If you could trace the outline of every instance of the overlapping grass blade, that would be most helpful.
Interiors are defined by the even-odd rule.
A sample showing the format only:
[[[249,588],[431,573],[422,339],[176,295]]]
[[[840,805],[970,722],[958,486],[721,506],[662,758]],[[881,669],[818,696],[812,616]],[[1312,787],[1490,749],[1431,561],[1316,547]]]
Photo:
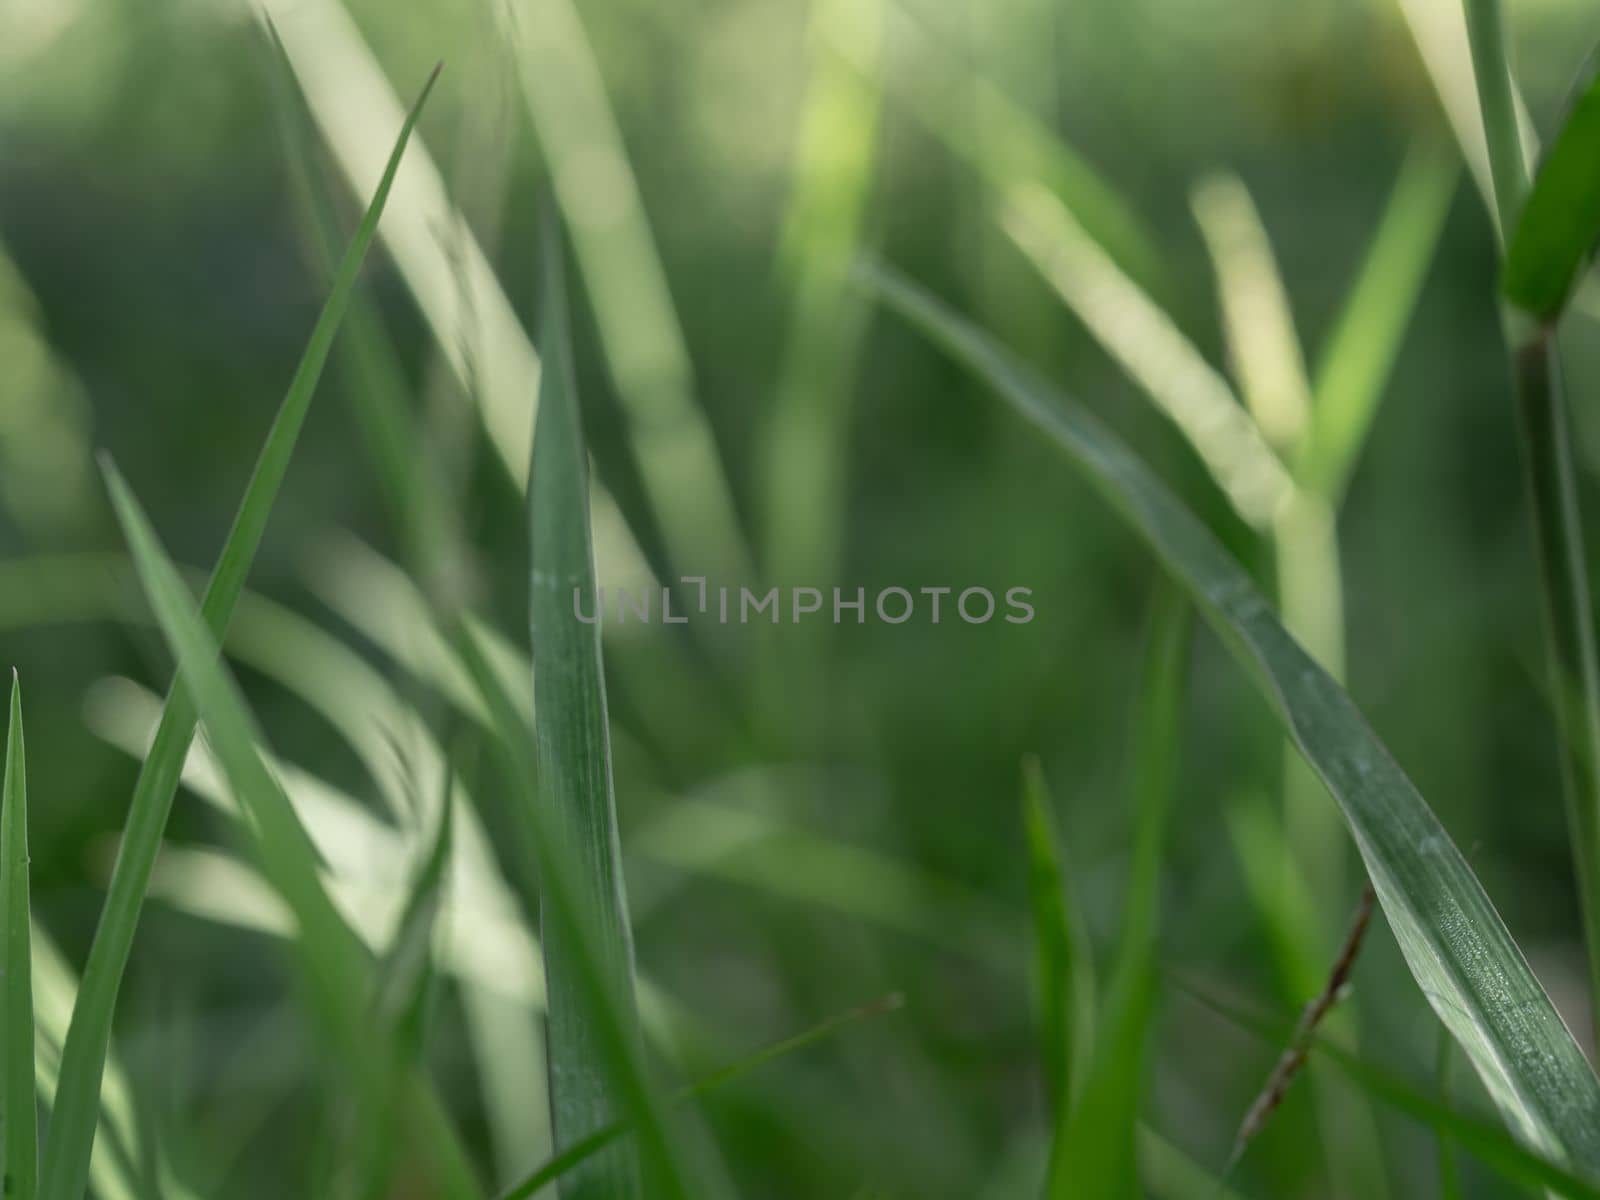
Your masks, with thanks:
[[[726,1067],[680,1091],[676,1099],[683,1101],[704,1095],[774,1061],[804,1050],[853,1026],[899,1008],[902,1002],[898,995],[892,995],[875,1002],[836,1016],[808,1030],[770,1046]],[[568,1147],[502,1194],[498,1200],[527,1200],[544,1187],[566,1176],[630,1130],[627,1122],[615,1122],[596,1130]]]
[[[136,784],[125,833],[101,919],[87,964],[63,1055],[56,1107],[43,1149],[43,1196],[48,1200],[80,1200],[86,1182],[101,1075],[118,989],[187,746],[194,732],[195,712],[186,691],[176,687],[171,694],[156,741]],[[371,243],[402,156],[437,70],[402,126],[379,185],[343,260],[283,403],[268,436],[202,604],[202,616],[214,636],[225,630],[262,536],[272,506],[362,262]]]
[[[3,981],[0,992],[0,1157],[0,1191],[10,1200],[34,1200],[37,1184],[37,1109],[35,1097],[34,1017],[32,988],[26,770],[20,680],[13,671],[2,792],[0,796],[0,935],[4,940],[0,958]]]
[[[540,361],[485,253],[447,193],[442,174],[418,138],[397,181],[382,237],[455,378],[476,402],[485,433],[512,480],[525,485]],[[372,187],[382,164],[370,145],[372,128],[394,128],[401,121],[401,105],[376,58],[340,0],[298,0],[291,8],[279,9],[275,25],[310,112],[349,186],[360,196]],[[592,502],[595,548],[610,583],[652,578],[636,541],[610,494],[597,481]],[[268,15],[265,5],[253,8],[264,25]]]
[[[391,1040],[371,1037],[367,1017],[372,971],[371,956],[332,904],[318,876],[318,856],[288,800],[257,750],[257,738],[241,699],[218,659],[215,641],[193,609],[190,597],[121,476],[107,461],[106,473],[113,503],[158,622],[179,661],[183,691],[191,696],[232,790],[247,813],[263,869],[295,919],[297,952],[303,959],[310,992],[333,1044],[345,1057],[363,1105],[375,1113],[398,1101],[405,1120],[418,1122],[416,1150],[426,1157],[440,1194],[464,1200],[478,1194],[463,1152],[422,1079],[397,1061]]]
[[[414,1056],[422,1047],[430,998],[434,981],[434,942],[447,887],[454,817],[455,776],[452,770],[446,775],[432,843],[413,880],[392,942],[379,966],[375,990],[377,1014],[383,1025],[394,1030],[401,1055]]]
[[[1119,268],[1145,288],[1165,298],[1172,288],[1151,232],[1129,202],[1085,157],[1058,137],[1044,122],[1014,101],[1002,83],[973,67],[957,45],[961,38],[947,35],[926,18],[927,5],[915,14],[905,0],[890,0],[889,9],[895,20],[887,32],[888,41],[906,58],[902,68],[884,73],[891,97],[902,101],[910,113],[957,156],[967,161],[988,186],[1002,193],[1027,180],[1042,184],[1110,255]],[[879,70],[860,38],[840,37],[834,47],[865,74]],[[972,120],[975,108],[982,121]]]
[[[1204,358],[1173,320],[1132,277],[1125,273],[1064,204],[1042,186],[1029,182],[1012,185],[999,199],[1000,225],[1068,306],[1188,439],[1244,521],[1260,529],[1268,528],[1294,491],[1291,476],[1249,415],[1239,405],[1227,380]]]
[[[885,302],[1003,396],[1018,412],[1060,445],[1155,551],[1244,666],[1341,806],[1408,964],[1424,994],[1465,1050],[1505,1118],[1530,1145],[1581,1170],[1600,1170],[1600,1085],[1473,873],[1420,795],[1346,695],[1285,632],[1247,574],[1132,453],[1093,417],[1048,387],[979,332],[906,280],[878,268],[864,280]]]
[[[1552,328],[1541,319],[1545,314],[1514,306],[1501,308],[1513,372],[1518,425],[1543,597],[1545,644],[1557,720],[1563,786],[1585,938],[1593,1029],[1600,1035],[1600,673],[1561,359]],[[1492,200],[1505,243],[1513,237],[1528,202],[1528,179],[1504,14],[1498,0],[1463,0],[1494,187]],[[1591,168],[1578,161],[1560,172],[1549,193],[1553,205],[1569,189],[1564,174],[1580,176]],[[1579,129],[1571,156],[1584,154],[1598,131]],[[1600,107],[1583,120],[1600,125]],[[1600,202],[1569,194],[1581,206]],[[1541,260],[1546,252],[1536,247],[1527,253]],[[1582,255],[1582,248],[1567,248],[1556,252]],[[1581,193],[1579,178],[1570,185]]]
[[[1035,947],[1034,982],[1043,1062],[1052,1103],[1057,1111],[1069,1110],[1089,1064],[1094,1035],[1095,983],[1092,950],[1079,907],[1070,902],[1050,797],[1040,764],[1032,757],[1024,763],[1023,826],[1028,850],[1030,899],[1033,912]]]
[[[637,1128],[637,1146],[613,1147],[585,1167],[573,1195],[636,1196],[647,1182],[652,1196],[701,1197],[720,1193],[720,1181],[691,1167],[678,1130],[669,1128],[661,1102],[643,1064],[634,989],[631,937],[623,901],[598,624],[580,621],[580,612],[596,614],[593,552],[589,526],[587,461],[572,373],[558,236],[552,223],[545,231],[542,290],[545,368],[531,467],[532,563],[530,594],[538,768],[512,699],[472,637],[457,637],[457,649],[484,698],[521,787],[521,808],[539,873],[548,995],[551,1092],[558,1148],[624,1116]]]
[[[511,695],[475,641],[460,637],[457,645],[489,712],[498,743],[517,787],[517,798],[528,828],[539,875],[541,918],[546,945],[553,930],[560,928],[570,949],[568,980],[591,1026],[593,1048],[603,1057],[586,1068],[600,1073],[601,1085],[617,1092],[640,1145],[648,1182],[663,1196],[685,1199],[728,1194],[721,1181],[694,1170],[679,1139],[683,1127],[669,1123],[665,1106],[650,1077],[638,1045],[636,1017],[631,1006],[622,1004],[599,956],[593,915],[585,909],[577,875],[578,852],[572,845],[572,831],[553,818],[543,805],[532,747]]]
[[[1600,234],[1600,79],[1595,79],[1581,95],[1557,136],[1548,148],[1509,236],[1502,283],[1504,294],[1513,305],[1543,321],[1552,321],[1559,315]]]
[[[1223,326],[1233,366],[1244,399],[1268,443],[1287,456],[1300,441],[1310,418],[1311,398],[1307,370],[1285,288],[1267,233],[1251,196],[1240,178],[1230,173],[1218,173],[1200,181],[1191,194],[1191,204],[1215,266]]]
[[[1067,1200],[1076,1196],[1132,1197],[1140,1194],[1136,1174],[1135,1136],[1147,1060],[1146,1054],[1156,990],[1156,939],[1161,871],[1181,745],[1181,713],[1188,674],[1191,617],[1188,602],[1177,588],[1167,583],[1159,591],[1154,607],[1138,702],[1133,797],[1136,824],[1133,855],[1116,961],[1112,969],[1105,1015],[1087,1077],[1076,1103],[1060,1109],[1045,1190],[1048,1200]]]
[[[522,89],[593,309],[600,339],[624,409],[649,500],[658,518],[670,560],[679,568],[734,580],[749,579],[751,568],[724,466],[710,424],[695,400],[692,362],[655,242],[579,6],[570,0],[546,0],[539,4],[489,0],[515,56]],[[606,218],[595,220],[593,179],[599,171],[604,179]]]

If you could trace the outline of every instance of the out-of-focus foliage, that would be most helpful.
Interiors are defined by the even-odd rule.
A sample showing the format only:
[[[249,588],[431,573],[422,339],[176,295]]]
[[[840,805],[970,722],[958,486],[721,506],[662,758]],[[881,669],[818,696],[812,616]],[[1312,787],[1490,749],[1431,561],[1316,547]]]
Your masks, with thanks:
[[[1015,796],[1019,762],[1039,757],[1072,877],[1072,912],[1100,964],[1116,962],[1135,834],[1130,723],[1155,565],[1051,447],[900,325],[878,320],[844,282],[859,251],[895,262],[1088,405],[1203,518],[1269,595],[1281,590],[1283,530],[1240,513],[1111,342],[1138,356],[1153,324],[1086,325],[1017,245],[1018,220],[1066,205],[1095,257],[1159,309],[1162,335],[1220,404],[1261,395],[1211,255],[1189,198],[1252,202],[1282,282],[1277,330],[1298,336],[1315,432],[1320,392],[1370,386],[1322,375],[1379,227],[1432,233],[1455,151],[1429,69],[1454,43],[1412,37],[1453,5],[1363,0],[993,0],[989,3],[585,0],[551,17],[532,0],[269,3],[295,59],[334,43],[310,21],[343,10],[400,97],[447,61],[418,133],[441,191],[397,194],[363,278],[361,302],[441,501],[445,560],[420,563],[367,451],[360,343],[342,333],[225,650],[350,931],[381,960],[433,841],[455,733],[492,724],[472,661],[435,623],[446,603],[530,731],[527,516],[519,487],[537,375],[539,199],[553,184],[570,234],[576,384],[591,450],[598,582],[737,572],[869,597],[865,622],[769,628],[607,622],[604,651],[618,817],[648,1057],[683,1082],[890,991],[906,1006],[703,1096],[704,1123],[743,1196],[1035,1197],[1046,1175],[1053,1113],[1032,1003],[1028,844]],[[370,195],[328,128],[285,109],[294,88],[356,122],[350,134],[380,165],[396,131],[360,107],[352,69],[285,82],[253,8],[230,2],[0,4],[0,665],[19,667],[28,700],[28,832],[41,1069],[52,1080],[75,968],[85,962],[158,692],[175,665],[141,598],[91,454],[107,447],[178,563],[208,569],[326,290],[326,263],[296,170],[323,190],[342,245]],[[1334,470],[1262,445],[1327,495],[1318,528],[1342,585],[1345,686],[1450,831],[1573,1030],[1586,1026],[1585,972],[1539,633],[1540,612],[1499,322],[1495,229],[1463,186],[1428,265],[1389,258],[1392,300],[1423,280],[1377,404],[1353,400],[1366,441]],[[122,990],[92,1186],[255,1198],[309,1193],[350,1138],[350,1098],[301,1013],[284,909],[243,856],[218,769],[203,747],[191,758]],[[1344,921],[1360,882],[1349,852],[1287,879],[1284,752],[1271,715],[1210,634],[1196,634],[1160,881],[1160,923],[1136,1159],[1152,1194],[1206,1196],[1277,1050],[1168,986],[1175,974],[1291,1018],[1328,965],[1315,937]],[[507,1186],[550,1157],[534,871],[497,762],[459,776],[435,941],[438,975],[421,1058],[479,1176]],[[1315,1057],[1227,1184],[1242,1196],[1316,1196],[1357,1159],[1400,1197],[1435,1187],[1432,1135]],[[1381,922],[1372,928],[1336,1038],[1413,1084],[1433,1077],[1436,1023]],[[1512,40],[1531,126],[1550,144],[1600,17],[1586,0],[1533,0],[1512,6]],[[1600,503],[1600,376],[1593,282],[1580,279],[1566,319],[1583,507]],[[872,620],[881,589],[1031,587],[1030,624]],[[1470,1119],[1493,1111],[1466,1070],[1447,1099]],[[1504,1194],[1466,1146],[1463,1194]],[[302,120],[303,163],[280,133]]]

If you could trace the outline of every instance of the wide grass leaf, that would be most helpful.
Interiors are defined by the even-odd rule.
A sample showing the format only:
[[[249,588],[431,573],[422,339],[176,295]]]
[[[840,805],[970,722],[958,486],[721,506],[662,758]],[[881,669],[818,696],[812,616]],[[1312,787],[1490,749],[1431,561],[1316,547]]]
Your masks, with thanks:
[[[44,1200],[82,1200],[98,1113],[99,1092],[118,990],[197,714],[186,691],[175,687],[169,697],[156,738],[138,778],[103,912],[88,959],[63,1054],[55,1108],[44,1145],[42,1183]],[[365,254],[370,245],[409,136],[432,84],[431,77],[397,138],[383,178],[338,269],[335,280],[268,436],[202,603],[202,618],[214,637],[226,628],[249,570]]]
[[[0,1147],[0,1192],[9,1200],[34,1200],[37,1182],[37,1120],[32,993],[26,775],[20,684],[14,671],[4,769],[3,795],[0,799],[0,935],[5,939],[0,961],[4,974],[0,1002],[0,1124],[4,1134]]]
[[[1542,320],[1554,320],[1562,311],[1574,282],[1600,236],[1600,81],[1597,77],[1578,99],[1565,125],[1547,151],[1509,236],[1503,276],[1503,290],[1507,299],[1518,308]]]
[[[1460,1042],[1502,1114],[1529,1145],[1582,1171],[1600,1170],[1600,1084],[1471,870],[1424,800],[1341,688],[1286,632],[1248,574],[1136,456],[1093,416],[1046,385],[998,346],[916,286],[883,269],[865,278],[884,301],[1002,395],[1017,411],[1063,448],[1145,540],[1190,595],[1262,692],[1341,807],[1410,969],[1431,1005]]]

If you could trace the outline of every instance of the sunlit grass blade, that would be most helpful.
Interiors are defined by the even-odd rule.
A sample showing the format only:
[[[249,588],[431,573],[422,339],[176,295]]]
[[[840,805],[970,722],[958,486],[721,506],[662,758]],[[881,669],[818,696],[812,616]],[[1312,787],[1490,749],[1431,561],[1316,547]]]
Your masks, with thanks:
[[[1331,1064],[1368,1096],[1410,1117],[1467,1152],[1507,1180],[1572,1200],[1600,1200],[1600,1182],[1552,1158],[1530,1151],[1493,1123],[1459,1112],[1391,1072],[1361,1058],[1325,1038],[1313,1036],[1307,1044],[1315,1059]],[[1184,994],[1223,1019],[1273,1044],[1292,1034],[1293,1022],[1259,1014],[1242,1005],[1194,985],[1178,984]]]
[[[693,367],[659,254],[579,6],[570,0],[550,0],[537,4],[489,0],[515,56],[522,89],[592,307],[651,505],[658,517],[670,560],[681,570],[738,580],[750,578],[748,557],[727,477],[710,424],[696,402]]]
[[[1024,417],[1057,443],[1143,538],[1190,595],[1274,709],[1344,812],[1408,965],[1426,997],[1463,1047],[1505,1118],[1529,1144],[1580,1169],[1600,1169],[1600,1084],[1472,872],[1437,819],[1345,693],[1286,633],[1247,574],[1203,526],[1110,431],[920,289],[881,268],[867,275],[866,283],[892,308],[1003,396]]]
[[[1094,1043],[1095,978],[1092,951],[1080,908],[1070,901],[1048,787],[1037,759],[1029,758],[1023,765],[1023,826],[1028,850],[1030,899],[1033,912],[1035,947],[1034,980],[1042,1057],[1052,1103],[1057,1113],[1069,1109],[1087,1068]]]
[[[1041,184],[1068,209],[1119,267],[1146,288],[1164,296],[1170,285],[1154,238],[1128,201],[1081,154],[1061,140],[1045,123],[1014,101],[1002,83],[973,68],[957,46],[958,38],[947,37],[925,18],[926,5],[915,16],[904,0],[889,0],[894,19],[886,36],[905,58],[905,67],[884,72],[888,92],[957,156],[968,162],[988,186],[1003,192],[1027,180]],[[878,69],[859,38],[841,37],[835,48],[865,74]],[[982,119],[973,121],[974,108]]]
[[[675,1098],[681,1101],[696,1098],[722,1087],[761,1067],[809,1048],[855,1025],[898,1009],[902,1003],[901,996],[892,995],[875,1002],[836,1016],[808,1030],[779,1042],[722,1069],[681,1090]],[[562,1151],[518,1183],[501,1194],[498,1200],[525,1200],[573,1171],[627,1132],[630,1127],[627,1122],[616,1122],[598,1129]]]
[[[186,750],[193,733],[196,714],[186,691],[173,689],[155,743],[136,784],[121,849],[85,971],[63,1056],[56,1106],[44,1145],[42,1195],[48,1200],[80,1200],[86,1182],[101,1075],[118,989]],[[225,630],[263,534],[274,501],[363,260],[372,241],[412,129],[437,73],[436,69],[402,126],[375,194],[341,262],[332,287],[262,451],[202,603],[202,618],[215,637]]]
[[[384,224],[382,238],[457,381],[476,403],[485,433],[512,480],[525,485],[540,360],[466,218],[450,200],[441,171],[418,138],[395,185],[390,217]],[[380,159],[372,149],[372,130],[395,128],[401,121],[401,105],[376,58],[340,0],[299,0],[291,6],[275,9],[274,23],[310,112],[350,188],[364,196],[380,172]],[[651,578],[637,542],[611,496],[597,482],[592,502],[596,553],[609,583]],[[263,25],[269,15],[266,6],[252,6]]]
[[[410,557],[425,571],[435,565],[448,524],[443,506],[449,493],[432,474],[434,459],[419,453],[413,419],[403,400],[408,391],[399,352],[387,332],[368,288],[353,289],[344,323],[343,350],[353,385],[346,389],[362,430],[377,480]],[[297,183],[316,259],[331,281],[341,249],[336,210],[312,146],[312,120],[296,84],[292,63],[270,16],[264,16],[272,53],[270,89],[293,179]]]
[[[1427,143],[1414,147],[1406,157],[1360,269],[1315,367],[1310,433],[1294,463],[1296,475],[1306,487],[1336,503],[1355,464],[1375,416],[1444,227],[1460,172],[1459,165],[1439,149]]]
[[[532,428],[527,397],[538,382],[539,362],[480,245],[473,239],[463,239],[453,262],[447,232],[465,227],[432,156],[420,139],[396,183],[391,221],[386,222],[382,238],[451,366],[465,380],[469,358],[468,337],[480,337],[482,354],[475,367],[484,373],[482,421],[488,437],[516,480],[525,477],[525,447]],[[394,128],[401,120],[402,105],[340,0],[303,0],[290,6],[251,6],[264,25],[271,19],[313,117],[353,192],[365,196],[379,173],[381,160],[372,147],[372,131]]]
[[[1544,156],[1508,240],[1502,284],[1505,297],[1515,306],[1544,321],[1553,321],[1561,312],[1583,265],[1587,262],[1600,231],[1600,82],[1598,78],[1584,91]]]
[[[0,796],[0,935],[5,939],[0,958],[0,1038],[0,1159],[0,1191],[10,1200],[34,1200],[37,1184],[37,1109],[35,1095],[34,1021],[31,958],[26,768],[20,681],[13,670],[4,770],[3,792]]]
[[[851,264],[857,253],[871,188],[882,102],[880,82],[885,0],[828,0],[812,9],[811,50],[814,57],[794,156],[792,196],[783,229],[780,261],[788,293],[788,327],[767,442],[764,551],[772,577],[806,583],[830,580],[837,566],[847,485],[842,464],[849,460],[846,436],[856,367],[866,315],[865,305],[847,284]],[[844,62],[837,44],[849,41],[856,65]]]
[[[1130,1197],[1138,1195],[1135,1137],[1144,1085],[1156,987],[1156,949],[1160,881],[1182,738],[1181,716],[1188,677],[1191,618],[1189,604],[1179,589],[1164,583],[1155,602],[1137,702],[1133,780],[1134,846],[1116,959],[1112,967],[1104,1017],[1087,1077],[1076,1103],[1060,1111],[1045,1189],[1047,1200],[1066,1200],[1079,1196]]]
[[[396,1062],[392,1041],[371,1036],[367,1015],[373,961],[363,945],[335,908],[319,878],[317,854],[286,796],[257,751],[258,738],[242,701],[219,660],[215,642],[125,482],[108,460],[104,467],[115,510],[158,622],[178,661],[182,690],[192,698],[231,789],[248,815],[263,871],[294,917],[297,953],[303,960],[310,993],[334,1047],[344,1054],[359,1096],[370,1112],[398,1102],[403,1119],[419,1123],[414,1149],[425,1158],[440,1194],[464,1200],[477,1194],[465,1156],[421,1078]]]
[[[1220,173],[1204,179],[1192,192],[1191,203],[1215,265],[1224,329],[1232,361],[1246,403],[1268,443],[1287,457],[1299,445],[1309,419],[1311,400],[1306,366],[1282,278],[1261,218],[1247,189],[1236,175]]]
[[[1000,199],[1000,222],[1004,230],[1065,303],[1189,440],[1217,483],[1246,522],[1258,528],[1268,528],[1294,490],[1289,473],[1235,397],[1231,387],[1148,294],[1116,264],[1061,202],[1035,182],[1012,186]]]

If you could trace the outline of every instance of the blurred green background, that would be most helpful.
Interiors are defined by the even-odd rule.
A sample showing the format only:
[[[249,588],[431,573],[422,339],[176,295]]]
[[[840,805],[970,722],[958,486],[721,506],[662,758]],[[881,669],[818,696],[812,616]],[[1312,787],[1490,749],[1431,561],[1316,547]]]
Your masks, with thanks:
[[[1075,892],[1101,958],[1111,956],[1130,846],[1133,703],[1155,565],[1052,448],[900,326],[877,319],[828,272],[860,250],[896,263],[1006,341],[1132,440],[1269,586],[1271,548],[1232,512],[1190,448],[998,229],[980,173],[951,146],[1002,139],[976,72],[1092,164],[1152,232],[1172,318],[1219,368],[1228,363],[1210,259],[1190,206],[1191,188],[1218,168],[1238,173],[1261,213],[1309,359],[1327,338],[1407,152],[1451,138],[1408,28],[1391,0],[1012,0],[819,4],[587,0],[577,11],[615,117],[692,367],[688,393],[710,421],[743,529],[768,577],[818,586],[1033,588],[1030,625],[907,624],[778,631],[763,649],[714,628],[607,630],[621,821],[639,964],[672,1014],[662,1050],[687,1077],[892,990],[906,1007],[717,1093],[706,1110],[746,1196],[1001,1197],[1035,1193],[1049,1132],[1033,1015],[1019,763],[1037,753],[1051,784]],[[209,566],[325,289],[271,45],[243,4],[10,2],[0,20],[0,658],[20,670],[28,701],[35,912],[73,963],[85,955],[137,764],[101,735],[136,704],[112,676],[164,690],[171,664],[112,559],[122,549],[91,456],[112,454],[181,563]],[[1575,1031],[1585,1029],[1581,948],[1539,637],[1537,592],[1494,289],[1494,231],[1465,171],[1340,518],[1350,690],[1465,852]],[[321,1139],[317,1048],[299,1028],[284,958],[269,937],[193,912],[232,886],[194,876],[185,902],[149,905],[119,1009],[118,1039],[147,1133],[201,1194],[300,1195]],[[1298,1010],[1243,872],[1229,814],[1273,811],[1282,786],[1278,730],[1211,635],[1197,636],[1163,902],[1162,968],[1283,1015]],[[532,330],[538,213],[552,155],[523,98],[510,34],[492,2],[350,3],[349,11],[402,98],[446,60],[421,134],[519,318]],[[428,712],[431,692],[329,596],[352,535],[395,562],[407,557],[364,447],[359,375],[340,343],[250,584],[351,649]],[[365,282],[403,367],[401,401],[424,418],[458,511],[463,586],[486,621],[526,647],[524,510],[388,252],[372,254]],[[1164,987],[1145,1114],[1150,1129],[1214,1174],[1278,1050]],[[1393,1195],[1432,1195],[1435,1148],[1425,1133],[1329,1078],[1296,1089],[1231,1181],[1246,1196],[1347,1196],[1324,1109],[1369,1111]],[[580,247],[575,280],[580,383],[597,469],[650,556],[705,574],[666,542],[603,329],[649,271],[597,287]],[[371,803],[375,785],[340,731],[270,665],[275,655],[340,675],[340,664],[268,631],[239,676],[278,754]],[[1423,1081],[1435,1071],[1436,1027],[1380,921],[1356,973],[1363,1053]],[[1571,0],[1528,0],[1510,6],[1522,80],[1535,127],[1551,130],[1600,23],[1600,9]],[[520,1146],[497,1127],[460,997],[445,991],[429,1053],[486,1172],[503,1181],[543,1156],[536,1113]],[[1600,375],[1572,362],[1584,504],[1599,532]],[[776,478],[798,511],[837,528],[835,549],[783,560],[770,505]],[[232,845],[222,819],[185,794],[168,833],[177,851]],[[348,234],[357,207],[333,155],[311,134],[312,160]],[[1311,903],[1337,930],[1357,897],[1355,875]],[[819,449],[783,424],[785,411],[831,413]],[[598,155],[583,194],[602,211],[621,186]],[[294,51],[296,24],[329,7],[288,1],[270,9]],[[721,662],[709,688],[672,673],[681,656]],[[552,18],[532,3],[513,6],[524,37]],[[1592,317],[1578,313],[1572,347],[1593,341]],[[1464,1071],[1458,1102],[1483,1107]]]

